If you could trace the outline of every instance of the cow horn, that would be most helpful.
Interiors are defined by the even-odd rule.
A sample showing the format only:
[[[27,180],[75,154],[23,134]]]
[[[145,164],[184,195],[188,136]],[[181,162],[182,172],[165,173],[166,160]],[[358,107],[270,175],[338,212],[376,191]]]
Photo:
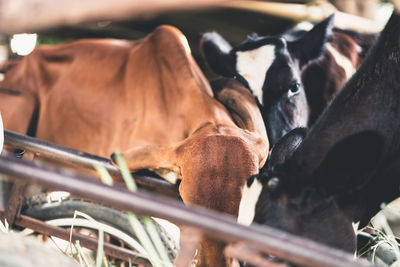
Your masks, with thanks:
[[[253,95],[249,92],[250,91],[238,82],[232,79],[229,80],[224,82],[221,86],[222,88],[216,92],[214,91],[218,100],[223,103],[230,113],[235,122],[239,127],[258,134],[265,140],[268,140],[267,134],[265,126],[263,119]]]

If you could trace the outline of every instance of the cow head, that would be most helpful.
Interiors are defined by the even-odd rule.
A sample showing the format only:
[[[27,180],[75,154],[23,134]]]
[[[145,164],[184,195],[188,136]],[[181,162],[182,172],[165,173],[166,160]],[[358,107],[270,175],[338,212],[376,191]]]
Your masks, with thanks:
[[[366,131],[355,134],[342,140],[334,145],[320,163],[315,162],[315,167],[305,169],[299,158],[304,157],[313,157],[302,153],[305,142],[301,143],[304,135],[296,129],[280,140],[272,150],[269,162],[262,174],[249,178],[248,185],[257,182],[264,185],[256,206],[254,222],[274,227],[298,235],[341,249],[354,252],[355,248],[355,235],[351,222],[361,220],[356,214],[361,211],[356,209],[356,202],[366,204],[367,196],[358,194],[359,190],[372,185],[371,178],[382,155],[383,147],[383,139],[381,135],[373,131]],[[311,144],[317,147],[317,144]]]
[[[299,38],[287,38],[287,36],[270,36],[262,37],[254,35],[234,48],[218,34],[214,32],[204,34],[201,41],[201,47],[205,58],[212,69],[218,74],[228,77],[234,77],[250,89],[257,100],[262,112],[263,118],[267,128],[269,140],[271,145],[275,144],[285,133],[296,127],[307,127],[308,115],[308,107],[305,93],[301,79],[301,69],[310,61],[320,56],[324,48],[325,43],[331,32],[333,15],[317,25],[311,30]]]
[[[135,148],[124,153],[128,166],[132,171],[145,168],[163,172],[165,176],[182,178],[179,187],[179,193],[186,205],[198,205],[236,216],[238,215],[241,196],[244,192],[247,177],[256,174],[266,161],[269,149],[268,139],[261,115],[254,98],[249,91],[236,81],[232,80],[227,80],[215,96],[219,100],[218,105],[223,104],[229,112],[234,124],[228,120],[216,124],[211,122],[204,124],[182,141],[172,146],[152,145]],[[225,244],[213,239],[205,237],[201,240],[199,252],[199,266],[228,266],[222,251]]]

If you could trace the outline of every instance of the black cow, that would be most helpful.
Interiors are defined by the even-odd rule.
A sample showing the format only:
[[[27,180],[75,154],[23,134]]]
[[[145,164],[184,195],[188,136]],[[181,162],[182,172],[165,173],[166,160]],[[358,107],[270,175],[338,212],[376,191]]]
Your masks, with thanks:
[[[263,186],[256,206],[254,221],[294,233],[339,248],[350,251],[355,251],[355,234],[352,227],[352,222],[359,221],[361,226],[365,226],[373,215],[380,209],[381,203],[391,201],[400,195],[400,35],[400,15],[398,11],[393,13],[378,40],[356,73],[348,82],[313,126],[306,134],[301,130],[292,131],[273,148],[268,168],[260,175],[248,179],[248,188]],[[292,144],[288,149],[287,144]]]
[[[251,90],[257,100],[263,115],[271,145],[275,144],[284,134],[296,127],[306,127],[315,120],[337,92],[356,70],[362,60],[366,50],[370,47],[374,39],[374,35],[361,34],[337,29],[332,29],[333,15],[314,26],[310,31],[292,30],[279,36],[272,36],[260,37],[255,35],[233,48],[216,32],[204,33],[201,43],[203,54],[210,67],[218,74],[228,77],[235,77]]]

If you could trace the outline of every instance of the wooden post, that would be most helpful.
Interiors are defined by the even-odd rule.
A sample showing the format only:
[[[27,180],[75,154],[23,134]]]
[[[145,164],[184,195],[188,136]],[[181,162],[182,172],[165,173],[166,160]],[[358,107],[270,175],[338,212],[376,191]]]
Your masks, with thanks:
[[[44,0],[2,0],[0,7],[0,32],[9,34],[25,32],[33,32],[42,29],[66,25],[71,25],[91,21],[117,20],[128,19],[134,17],[152,14],[168,10],[197,8],[204,7],[227,1],[228,0],[124,0],[70,0],[66,1]]]
[[[333,3],[340,11],[359,16],[370,19],[374,19],[375,17],[375,13],[377,6],[380,2],[377,0],[334,0]]]
[[[357,16],[337,11],[335,7],[327,2],[322,2],[319,4],[314,5],[296,4],[273,2],[251,1],[235,1],[225,5],[230,7],[262,13],[269,15],[300,21],[306,20],[313,22],[318,22],[324,19],[333,13],[336,14],[334,23],[336,27],[363,32],[369,32],[374,33],[382,31],[382,26],[377,24],[375,21]]]

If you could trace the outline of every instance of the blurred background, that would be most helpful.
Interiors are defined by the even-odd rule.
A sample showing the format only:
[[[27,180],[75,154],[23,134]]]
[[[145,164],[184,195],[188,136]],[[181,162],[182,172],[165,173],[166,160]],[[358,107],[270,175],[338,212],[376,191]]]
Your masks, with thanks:
[[[58,2],[54,5],[53,1],[37,0],[32,1],[14,0],[4,0],[0,8],[0,62],[29,54],[39,44],[56,44],[80,38],[99,38],[108,37],[134,40],[144,37],[155,29],[158,25],[167,24],[173,25],[180,29],[186,36],[192,49],[192,53],[207,76],[212,75],[204,65],[198,50],[198,44],[202,33],[214,30],[218,32],[233,45],[237,44],[246,39],[249,34],[254,33],[261,35],[273,35],[281,33],[301,22],[317,22],[335,12],[337,13],[335,21],[337,27],[366,32],[376,32],[380,30],[388,18],[392,10],[392,5],[386,1],[378,0],[310,0],[254,1],[214,1],[210,0],[200,1],[185,1],[192,4],[182,4],[183,1],[175,1],[178,5],[170,5],[174,8],[161,8],[157,1],[149,1],[149,9],[143,9],[139,1],[131,1],[132,5],[137,2],[137,12],[122,11],[124,1],[115,1],[115,10],[109,7],[109,15],[87,16],[83,19],[77,17],[80,11],[78,1]],[[99,5],[108,1],[98,1]],[[197,2],[206,4],[192,5]],[[93,14],[98,10],[93,7]]]

